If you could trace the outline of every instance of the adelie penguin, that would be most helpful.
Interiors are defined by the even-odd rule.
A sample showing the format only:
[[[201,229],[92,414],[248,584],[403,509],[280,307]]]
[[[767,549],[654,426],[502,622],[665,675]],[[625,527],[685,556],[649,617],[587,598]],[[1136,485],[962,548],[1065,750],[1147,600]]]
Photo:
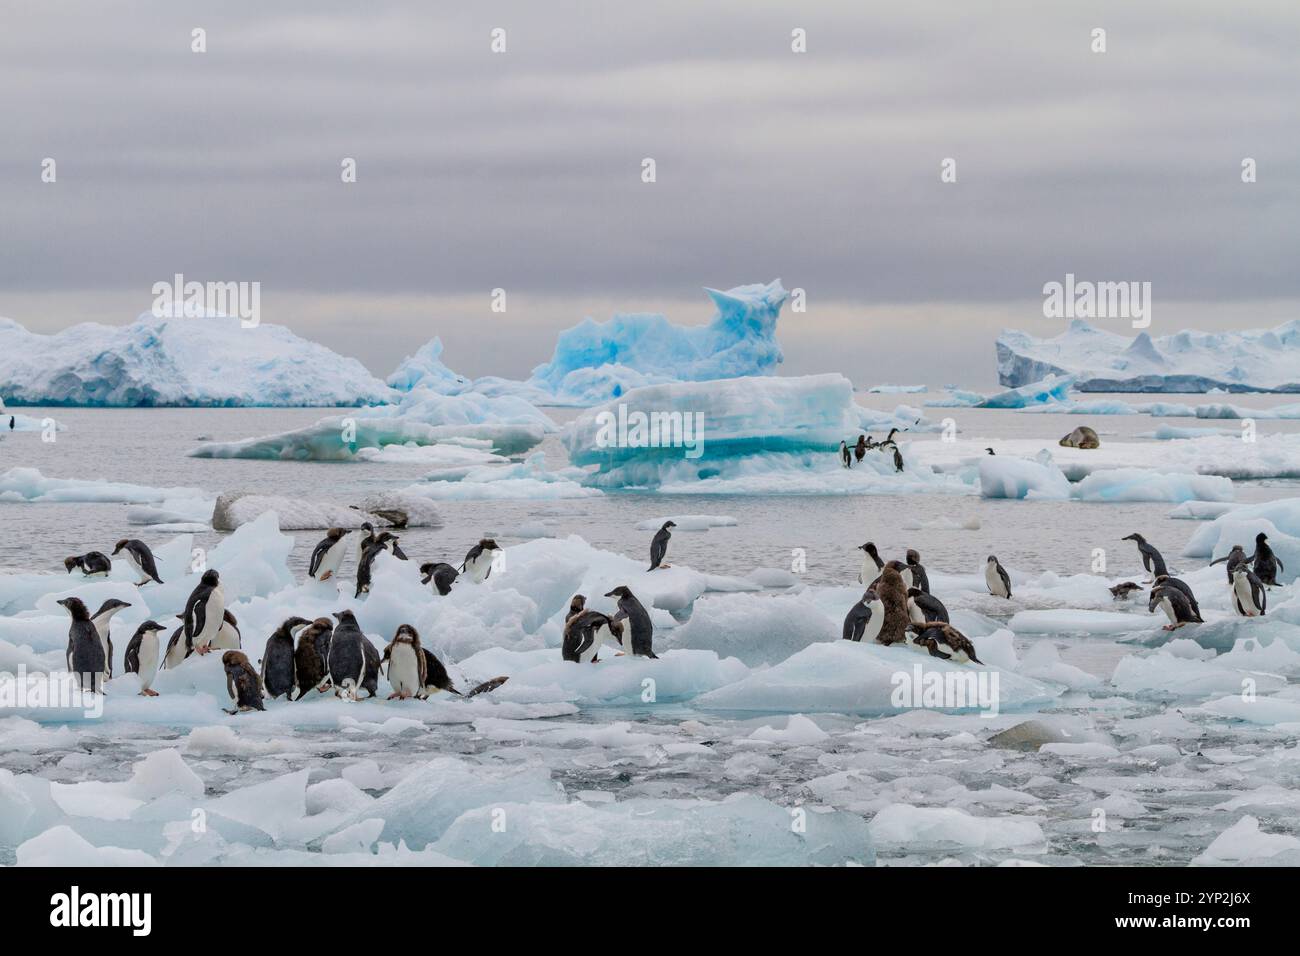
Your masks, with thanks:
[[[202,576],[199,584],[190,595],[182,617],[185,640],[195,653],[205,655],[210,652],[213,643],[225,623],[225,598],[217,571],[209,568]]]
[[[91,551],[83,555],[71,556],[64,560],[65,572],[70,573],[75,569],[79,569],[87,577],[106,577],[112,569],[111,560],[101,552]]]
[[[329,528],[324,539],[317,544],[312,553],[309,564],[309,578],[325,582],[336,575],[345,559],[348,548],[348,532],[341,528]]]
[[[986,584],[991,595],[1008,599],[1012,596],[1011,585],[1009,575],[994,555],[989,555],[986,562],[985,571]]]
[[[1273,586],[1279,586],[1277,579],[1278,570],[1285,571],[1284,563],[1277,557],[1267,542],[1267,535],[1262,532],[1257,534],[1255,552],[1253,558],[1253,569],[1256,575],[1264,585]]]
[[[600,647],[607,642],[623,644],[624,624],[601,612],[585,609],[585,595],[577,594],[571,601],[563,632],[562,657],[565,661],[581,663],[597,663]]]
[[[486,580],[490,575],[496,554],[500,549],[493,538],[484,538],[472,547],[467,553],[460,570],[468,575],[472,583],[479,584]]]
[[[1166,574],[1158,576],[1152,585],[1153,589],[1161,587],[1170,587],[1179,591],[1184,596],[1191,611],[1192,617],[1191,623],[1203,623],[1198,602],[1190,586],[1181,579]]]
[[[663,563],[671,536],[671,529],[676,527],[675,522],[667,519],[656,533],[652,539],[650,551],[650,565],[648,570],[652,571],[660,567],[670,567]]]
[[[235,707],[224,712],[232,715],[256,710],[265,711],[260,678],[245,654],[240,651],[230,650],[222,654],[222,664],[226,675],[228,693]]]
[[[112,679],[113,644],[111,638],[111,620],[120,610],[132,606],[127,602],[116,599],[107,599],[91,617],[91,622],[95,629],[103,647],[105,655],[105,679]]]
[[[632,655],[658,659],[652,650],[653,632],[653,625],[649,614],[641,603],[626,586],[618,586],[604,596],[615,598],[618,604],[618,610],[613,618],[614,622],[626,621],[623,645]]]
[[[421,582],[427,585],[431,583],[436,593],[442,596],[448,595],[451,591],[452,587],[458,576],[456,568],[446,562],[430,562],[420,566]]]
[[[846,640],[872,642],[876,640],[883,626],[884,618],[884,606],[873,587],[867,589],[859,600],[849,611],[844,620],[842,637]]]
[[[66,666],[82,689],[101,693],[106,667],[104,649],[84,603],[79,598],[69,597],[57,602],[69,612],[71,619],[67,649],[65,653]]]
[[[322,693],[329,687],[328,652],[333,630],[333,621],[323,617],[315,620],[298,632],[294,658],[294,679],[298,692],[294,700],[300,700],[312,689]]]
[[[1240,615],[1249,617],[1266,615],[1267,593],[1262,582],[1254,572],[1245,567],[1240,567],[1233,573],[1232,600],[1235,608]]]
[[[1109,590],[1114,600],[1125,600],[1131,596],[1133,592],[1143,590],[1142,586],[1134,582],[1128,581],[1109,587]]]
[[[369,698],[377,694],[380,657],[378,651],[360,629],[352,611],[345,610],[333,614],[338,622],[330,639],[327,662],[328,671],[337,696],[352,700],[359,700],[359,690],[365,690]]]
[[[846,442],[842,440],[838,452],[842,467],[847,468],[851,468],[853,460],[852,453]]]
[[[295,653],[294,638],[299,631],[312,623],[306,619],[294,616],[285,620],[268,639],[260,663],[260,677],[266,696],[273,700],[283,695],[291,699],[296,685]]]
[[[397,629],[392,640],[386,645],[381,660],[381,667],[387,663],[387,676],[393,691],[387,700],[424,697],[427,680],[427,665],[417,630],[408,624],[402,624]]]
[[[911,573],[911,586],[915,586],[925,593],[931,593],[927,573],[920,561],[920,556],[918,551],[914,549],[908,549],[905,556],[907,565]]]
[[[1154,613],[1158,607],[1166,613],[1170,623],[1164,626],[1163,630],[1173,630],[1186,624],[1199,622],[1199,616],[1194,613],[1186,595],[1179,589],[1168,584],[1156,584],[1151,591],[1148,606],[1149,612]]]
[[[223,621],[216,637],[211,644],[211,650],[237,650],[242,649],[242,636],[239,630],[237,620],[231,611],[227,609],[223,613]]]
[[[1167,567],[1161,554],[1154,546],[1150,545],[1140,533],[1133,533],[1126,536],[1121,540],[1131,540],[1136,543],[1145,569],[1152,575],[1152,581],[1160,575],[1168,573]]]
[[[950,619],[949,612],[939,599],[915,587],[908,588],[908,602],[909,622],[915,624],[923,624],[934,622],[948,623]]]
[[[885,565],[878,552],[876,545],[869,541],[857,548],[864,552],[863,562],[858,576],[859,584],[868,585],[877,579]]]
[[[143,586],[151,580],[159,584],[164,583],[159,576],[154,556],[150,548],[142,541],[138,539],[121,539],[116,544],[112,553],[114,557],[124,551],[127,561],[140,577],[137,586]]]
[[[1247,556],[1242,545],[1237,544],[1232,546],[1228,554],[1220,558],[1211,561],[1210,566],[1226,562],[1226,577],[1229,584],[1233,582],[1235,571],[1239,568],[1250,564],[1251,558]]]
[[[158,696],[158,692],[151,689],[151,685],[157,674],[161,660],[161,645],[158,634],[166,629],[163,625],[153,620],[147,620],[140,625],[128,643],[124,658],[124,672],[137,674],[141,684],[140,696]]]
[[[926,624],[914,624],[909,627],[916,635],[914,643],[927,648],[931,656],[952,660],[956,663],[969,663],[983,664],[978,658],[973,644],[970,639],[949,624],[941,622],[933,622]]]

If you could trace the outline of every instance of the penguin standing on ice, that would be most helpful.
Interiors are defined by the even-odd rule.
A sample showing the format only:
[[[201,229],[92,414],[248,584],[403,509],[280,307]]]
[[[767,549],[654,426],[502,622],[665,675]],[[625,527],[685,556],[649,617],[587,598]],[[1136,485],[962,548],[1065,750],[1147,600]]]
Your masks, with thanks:
[[[400,538],[385,530],[375,537],[373,544],[377,545],[383,549],[388,551],[400,560],[408,560],[407,556],[401,548],[399,544]]]
[[[84,603],[79,598],[69,597],[57,602],[69,612],[71,619],[68,643],[65,655],[67,670],[73,674],[79,686],[84,690],[101,692],[106,666],[103,647]]]
[[[442,596],[448,595],[458,576],[456,568],[446,562],[430,562],[420,566],[420,572],[422,576],[421,583],[427,585],[431,583],[436,592]]]
[[[377,691],[380,659],[378,652],[362,632],[352,611],[344,610],[333,615],[338,622],[330,639],[327,663],[329,674],[337,695],[354,701],[359,699],[358,691],[364,689],[369,697],[374,697]]]
[[[372,566],[375,559],[387,549],[376,538],[362,545],[362,552],[355,581],[355,588],[354,597],[358,598],[364,593],[369,593],[372,582]]]
[[[584,663],[597,662],[600,648],[606,644],[623,643],[624,624],[600,612],[586,610],[586,597],[577,593],[571,600],[563,632],[562,657],[565,661]]]
[[[294,616],[285,620],[267,640],[260,663],[260,677],[266,696],[273,700],[283,695],[291,699],[296,684],[294,636],[297,631],[312,623],[306,619]]]
[[[116,544],[112,553],[114,557],[125,550],[127,562],[141,577],[136,586],[142,586],[151,580],[160,584],[164,583],[159,576],[152,551],[144,542],[138,539],[121,539]]]
[[[161,655],[158,634],[165,630],[164,625],[152,620],[147,620],[139,626],[127,645],[124,657],[124,673],[137,673],[141,685],[140,696],[158,696],[158,693],[150,688],[157,673]]]
[[[863,460],[868,449],[867,440],[865,434],[860,434],[854,449],[855,460],[860,464]]]
[[[650,550],[650,566],[647,570],[652,571],[660,567],[670,567],[662,563],[666,554],[671,534],[670,529],[676,527],[675,522],[667,519],[653,537]]]
[[[1199,616],[1194,613],[1186,595],[1179,589],[1167,584],[1156,584],[1151,591],[1148,606],[1149,612],[1154,613],[1158,606],[1164,611],[1169,619],[1169,623],[1164,626],[1163,630],[1173,630],[1189,623],[1199,622]]]
[[[186,642],[197,654],[204,655],[210,652],[212,643],[217,638],[225,621],[225,598],[217,571],[209,568],[202,576],[199,584],[190,595],[182,616]]]
[[[1009,575],[994,555],[988,555],[985,570],[986,585],[992,595],[1008,599],[1012,596],[1011,585]]]
[[[1240,615],[1249,617],[1266,615],[1267,596],[1263,583],[1254,572],[1243,566],[1236,569],[1233,576],[1232,595],[1234,606]]]
[[[70,574],[74,568],[81,570],[86,577],[106,577],[111,570],[111,560],[101,552],[91,551],[83,555],[71,556],[64,560],[65,571]]]
[[[1267,535],[1262,532],[1257,534],[1255,552],[1253,558],[1253,569],[1256,575],[1263,584],[1269,586],[1278,586],[1277,573],[1285,570],[1283,562],[1277,558],[1271,547],[1267,544]]]
[[[111,620],[120,610],[132,606],[127,602],[116,599],[107,599],[91,617],[91,621],[104,649],[105,657],[105,679],[112,679],[113,647],[110,630]]]
[[[228,650],[222,656],[222,664],[226,674],[228,692],[235,707],[224,711],[232,715],[256,710],[264,711],[262,688],[258,675],[243,652],[235,650]]]
[[[329,682],[328,651],[332,636],[333,622],[328,618],[321,617],[315,620],[298,632],[296,648],[294,654],[294,678],[298,693],[294,700],[301,700],[308,691],[315,689],[323,693]]]
[[[1166,574],[1158,576],[1153,584],[1153,589],[1161,587],[1170,587],[1182,593],[1190,609],[1192,617],[1190,622],[1199,623],[1203,622],[1198,602],[1190,586],[1181,579]]]
[[[952,660],[956,663],[969,663],[983,664],[978,658],[973,644],[968,637],[950,624],[939,622],[933,622],[926,624],[914,624],[909,627],[917,635],[913,643],[927,648],[931,656]]]
[[[623,647],[633,655],[657,659],[652,649],[653,625],[649,614],[641,603],[626,586],[619,586],[604,595],[615,598],[618,603],[618,610],[613,618],[613,622],[627,621]]]
[[[869,541],[857,548],[865,553],[858,578],[860,584],[868,585],[878,578],[885,565],[878,552],[876,545]]]
[[[919,551],[909,548],[906,552],[906,563],[911,572],[912,585],[927,593],[931,593],[927,573],[920,561]]]
[[[907,587],[900,573],[893,567],[886,565],[874,587],[883,607],[883,624],[876,638],[877,643],[888,645],[906,642],[909,618],[907,596]]]
[[[1161,553],[1154,546],[1150,545],[1140,533],[1133,533],[1120,540],[1132,540],[1137,544],[1144,567],[1152,576],[1152,581],[1160,575],[1169,573]]]
[[[858,602],[854,604],[846,616],[843,625],[842,639],[858,642],[865,640],[869,642],[875,641],[883,625],[884,617],[884,607],[874,588],[868,588]]]
[[[417,630],[408,624],[402,624],[397,629],[392,640],[385,647],[381,660],[381,666],[386,662],[388,679],[393,691],[387,700],[425,697],[424,687],[427,681],[427,665]]]
[[[841,440],[839,450],[839,457],[843,468],[851,468],[853,459],[852,454],[845,441]]]
[[[1226,562],[1226,575],[1228,583],[1232,584],[1236,570],[1241,567],[1249,565],[1252,559],[1246,555],[1242,545],[1238,544],[1232,546],[1228,554],[1210,562],[1210,566]]]
[[[478,584],[486,580],[490,575],[496,554],[500,549],[493,538],[483,538],[468,551],[461,567],[461,572],[467,573],[473,583]]]
[[[348,548],[348,532],[341,528],[329,528],[324,539],[317,544],[312,553],[309,564],[309,577],[319,581],[325,581],[336,575],[345,559]]]
[[[950,623],[949,612],[940,600],[916,587],[908,589],[908,602],[909,622],[916,624],[924,624],[933,622]]]

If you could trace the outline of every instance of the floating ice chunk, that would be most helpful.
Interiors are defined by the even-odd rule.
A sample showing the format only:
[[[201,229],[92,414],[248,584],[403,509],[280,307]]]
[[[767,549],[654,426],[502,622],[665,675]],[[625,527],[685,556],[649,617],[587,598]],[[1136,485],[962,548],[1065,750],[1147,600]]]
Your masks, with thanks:
[[[1181,503],[1169,511],[1167,517],[1172,519],[1195,520],[1211,520],[1219,517],[1240,506],[1229,502],[1208,502],[1191,500]]]
[[[789,588],[797,586],[800,582],[799,576],[793,572],[783,568],[757,568],[747,574],[746,578],[764,588]]]
[[[288,828],[306,816],[305,792],[309,771],[302,770],[279,776],[265,782],[232,791],[206,804],[207,811],[263,831],[274,840],[279,840]]]
[[[534,866],[714,866],[755,865],[760,866],[874,864],[875,854],[866,823],[856,814],[807,808],[787,809],[752,794],[735,794],[720,801],[636,799],[593,805],[582,802],[493,804],[466,813],[454,822],[434,849],[479,865]],[[495,811],[503,814],[509,825],[487,840]],[[791,824],[798,812],[803,833]]]
[[[317,343],[300,338],[283,326],[264,324],[244,328],[237,317],[158,318],[146,313],[124,327],[83,322],[52,335],[33,334],[16,322],[0,318],[0,375],[11,403],[38,405],[134,406],[350,406],[385,402],[391,392],[356,360],[339,355]]]
[[[1020,385],[1009,390],[985,398],[980,407],[989,408],[1022,408],[1034,405],[1047,405],[1067,403],[1070,389],[1074,384],[1074,377],[1066,375],[1058,377],[1050,374],[1041,380]]]
[[[1211,475],[1179,474],[1160,473],[1145,469],[1094,470],[1073,489],[1074,496],[1084,501],[1110,502],[1121,501],[1157,501],[1180,502],[1191,500],[1219,502],[1232,502],[1234,497],[1232,482],[1229,478]]]
[[[895,802],[881,809],[870,822],[870,833],[878,846],[905,850],[923,846],[951,846],[972,849],[1022,849],[1046,846],[1046,839],[1039,824],[1033,820],[1015,817],[977,817],[958,809],[943,807],[918,807]]]
[[[1083,609],[1026,610],[1016,612],[1007,624],[1016,634],[1083,634],[1110,635],[1149,630],[1168,622],[1162,614],[1158,619],[1145,613],[1145,603],[1140,613],[1113,612]]]
[[[810,719],[800,714],[792,714],[787,719],[786,726],[780,729],[768,726],[760,727],[750,734],[748,739],[764,742],[793,746],[814,745],[829,739],[830,735]]]
[[[604,493],[598,489],[586,487],[582,482],[588,477],[580,468],[553,470],[546,467],[544,452],[536,452],[521,462],[439,470],[426,475],[422,481],[403,490],[402,495],[422,497],[433,500],[491,500],[524,499],[552,500],[597,497]]]
[[[980,495],[985,498],[1040,499],[1064,500],[1070,498],[1071,490],[1069,482],[1047,455],[1041,462],[998,455],[982,457],[978,462]]]
[[[732,527],[738,524],[735,518],[727,516],[705,515],[674,515],[640,521],[635,525],[637,531],[656,531],[667,521],[673,521],[676,526],[673,531],[705,531],[717,527]]]
[[[373,818],[358,822],[335,833],[325,839],[321,845],[322,852],[329,854],[354,853],[369,853],[375,842],[380,837],[385,825],[382,819]]]
[[[983,404],[986,398],[983,394],[962,390],[952,385],[948,385],[944,387],[946,393],[943,397],[927,400],[924,404],[928,407],[975,407]]]
[[[867,389],[868,393],[883,394],[924,393],[928,391],[927,385],[898,385],[882,384],[873,386]]]
[[[358,529],[367,521],[382,528],[387,522],[370,510],[401,511],[406,517],[405,527],[441,527],[443,522],[435,506],[426,497],[393,493],[371,496],[356,507],[327,501],[311,501],[297,498],[236,492],[220,495],[212,512],[213,529],[224,531],[234,530],[267,512],[275,512],[280,528],[284,530],[308,530],[333,528]]]
[[[1039,749],[1040,753],[1053,755],[1071,762],[1106,760],[1118,757],[1120,753],[1118,749],[1112,746],[1096,742],[1056,742],[1043,744]]]
[[[204,499],[211,502],[211,495],[199,489],[189,488],[157,488],[148,486],[91,479],[46,478],[38,469],[29,467],[14,467],[0,475],[0,500],[38,502],[88,502],[142,504],[158,504],[171,499]]]
[[[1242,691],[1246,680],[1251,681],[1260,694],[1274,691],[1286,686],[1285,678],[1260,672],[1241,670],[1212,661],[1186,659],[1162,650],[1147,654],[1126,656],[1118,662],[1110,682],[1117,690],[1128,695],[1169,699],[1189,699]]]
[[[1272,859],[1284,853],[1293,865],[1300,857],[1300,838],[1286,834],[1273,834],[1262,831],[1257,817],[1245,815],[1217,837],[1193,863],[1200,865],[1242,864]]]
[[[67,825],[57,825],[25,842],[16,849],[17,866],[42,867],[143,867],[160,865],[156,859],[144,851],[110,846],[95,846]]]
[[[735,657],[750,666],[776,663],[811,645],[840,637],[843,622],[828,617],[818,606],[814,594],[790,595],[739,594],[722,597],[709,597],[696,602],[690,620],[668,634],[663,642],[663,646],[712,650],[724,657]],[[844,611],[861,595],[849,599]]]

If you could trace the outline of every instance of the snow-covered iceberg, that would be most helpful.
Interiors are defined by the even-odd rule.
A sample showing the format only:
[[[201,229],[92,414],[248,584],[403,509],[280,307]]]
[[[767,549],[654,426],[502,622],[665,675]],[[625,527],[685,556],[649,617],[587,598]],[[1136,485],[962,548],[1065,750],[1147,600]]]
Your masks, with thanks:
[[[1034,407],[1054,407],[1068,400],[1068,393],[1074,382],[1074,377],[1049,374],[1041,380],[1036,380],[987,397],[982,400],[979,407],[1005,409],[1022,409]]]
[[[429,388],[444,394],[456,394],[471,387],[470,380],[452,371],[442,362],[443,344],[438,336],[418,349],[414,355],[406,357],[387,378],[387,384],[393,388],[406,392],[418,387]]]
[[[85,322],[51,335],[33,333],[13,320],[0,319],[0,391],[11,405],[122,406],[356,406],[386,402],[392,393],[388,387],[369,373],[361,363],[301,337],[281,325],[263,324],[246,328],[233,316],[158,318],[146,312],[124,327]]]
[[[1154,339],[1144,331],[1132,338],[1100,329],[1077,318],[1058,336],[1043,339],[1017,330],[1003,330],[996,343],[1000,384],[1016,387],[1053,375],[1074,377],[1076,390],[1098,392],[1206,392],[1216,389],[1232,392],[1300,392],[1300,321],[1293,321],[1272,329],[1210,333],[1186,330]]]

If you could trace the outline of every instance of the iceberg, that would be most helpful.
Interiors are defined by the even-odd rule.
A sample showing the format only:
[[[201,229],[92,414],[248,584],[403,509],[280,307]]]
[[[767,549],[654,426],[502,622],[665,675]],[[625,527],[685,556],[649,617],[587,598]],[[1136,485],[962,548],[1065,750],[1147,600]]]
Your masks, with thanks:
[[[1203,393],[1217,390],[1229,392],[1300,392],[1300,322],[1293,321],[1269,330],[1210,333],[1186,330],[1154,339],[1145,331],[1132,338],[1099,329],[1077,318],[1058,336],[1042,339],[1021,331],[1003,330],[996,343],[1000,384],[1017,387],[1054,375],[1075,377],[1075,389],[1087,392],[1160,392]]]
[[[233,316],[158,318],[146,312],[124,327],[84,322],[51,335],[35,334],[10,319],[0,319],[0,391],[10,404],[74,406],[358,406],[387,402],[392,392],[355,359],[341,356],[324,346],[302,338],[283,326],[267,324],[246,328]]]
[[[774,336],[780,310],[788,295],[779,281],[741,286],[725,291],[705,289],[716,309],[708,326],[688,327],[673,325],[662,314],[619,314],[603,324],[589,319],[559,334],[552,361],[536,367],[528,384],[541,389],[570,404],[592,405],[618,397],[633,388],[670,381],[698,381],[770,374],[784,358]]]
[[[418,387],[431,389],[444,394],[457,394],[471,387],[471,381],[452,371],[442,362],[443,344],[438,336],[419,349],[414,355],[406,357],[387,378],[387,385],[400,391],[408,392]]]
[[[1053,407],[1068,402],[1068,394],[1075,381],[1072,376],[1060,376],[1049,374],[1040,380],[1036,380],[984,398],[979,407],[988,408],[1021,409],[1034,406],[1042,406]]]

